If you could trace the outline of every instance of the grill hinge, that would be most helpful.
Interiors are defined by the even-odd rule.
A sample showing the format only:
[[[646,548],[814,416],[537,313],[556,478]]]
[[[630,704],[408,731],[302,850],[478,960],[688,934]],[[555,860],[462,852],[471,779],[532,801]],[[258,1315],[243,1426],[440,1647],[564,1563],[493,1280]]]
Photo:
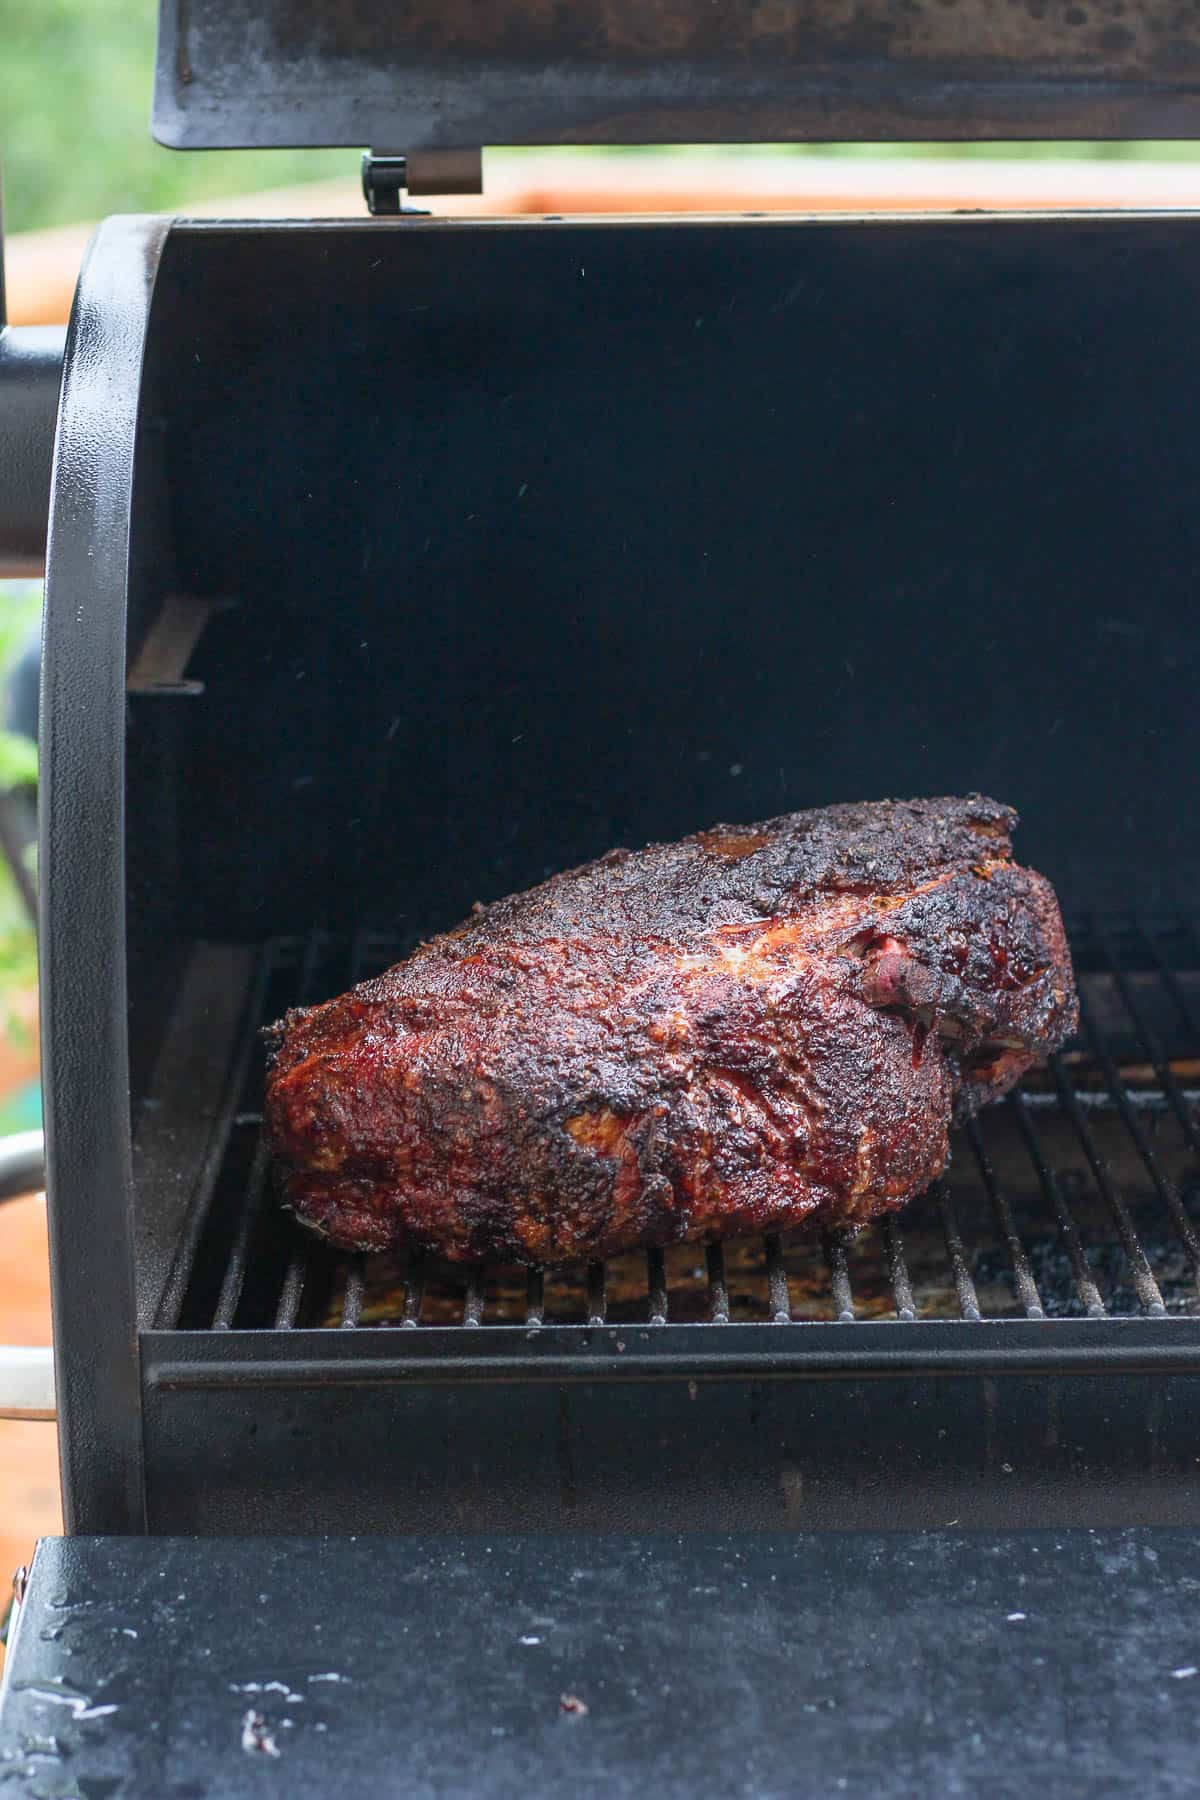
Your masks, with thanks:
[[[478,147],[420,152],[414,155],[368,151],[362,157],[362,186],[369,212],[377,216],[413,215],[427,216],[426,210],[406,204],[406,195],[480,194],[483,190],[482,150]]]

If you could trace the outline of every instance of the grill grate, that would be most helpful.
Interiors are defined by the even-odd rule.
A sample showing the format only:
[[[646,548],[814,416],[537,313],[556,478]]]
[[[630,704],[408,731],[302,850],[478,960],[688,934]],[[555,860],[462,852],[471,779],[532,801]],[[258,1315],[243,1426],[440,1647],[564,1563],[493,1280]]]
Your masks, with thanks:
[[[240,1044],[233,1066],[243,1081],[200,1177],[188,1261],[161,1324],[209,1330],[392,1327],[694,1322],[919,1319],[1200,1314],[1200,939],[1192,922],[1109,922],[1072,933],[1082,1001],[1080,1036],[1015,1094],[958,1130],[948,1174],[905,1212],[852,1236],[800,1232],[758,1243],[674,1247],[566,1269],[462,1271],[421,1258],[341,1257],[305,1234],[275,1206],[261,1140],[262,1057],[251,1044]],[[408,944],[364,933],[350,943],[324,935],[266,945],[259,992],[263,1022],[293,1005],[336,992],[397,960]]]

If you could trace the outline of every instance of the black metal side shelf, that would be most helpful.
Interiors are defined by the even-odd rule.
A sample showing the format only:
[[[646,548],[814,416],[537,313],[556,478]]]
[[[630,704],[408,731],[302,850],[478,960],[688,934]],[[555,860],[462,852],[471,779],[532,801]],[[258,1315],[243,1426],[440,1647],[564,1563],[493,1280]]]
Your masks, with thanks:
[[[813,1791],[883,1797],[960,1792],[1023,1800],[1033,1771],[1045,1800],[1127,1793],[1135,1782],[1158,1796],[1189,1794],[1194,1786],[1195,1602],[1200,1556],[1194,1533],[1042,1531],[1003,1535],[757,1536],[511,1536],[230,1540],[75,1538],[40,1544],[13,1642],[0,1731],[0,1760],[12,1792],[246,1797],[277,1790],[296,1800],[385,1791],[399,1758],[409,1790],[506,1795],[533,1790],[681,1800]]]
[[[598,1333],[604,1328],[817,1324],[1093,1320],[1200,1316],[1200,935],[1191,919],[1090,922],[1071,933],[1083,1004],[1079,1038],[1010,1098],[958,1131],[947,1176],[908,1210],[851,1238],[800,1233],[750,1244],[682,1246],[564,1270],[454,1270],[415,1258],[341,1257],[306,1235],[275,1204],[261,1135],[262,1056],[252,1033],[289,1006],[337,991],[389,965],[410,947],[405,941],[366,933],[349,942],[320,935],[265,945],[250,1015],[204,1181],[196,1191],[189,1253],[156,1323],[167,1330],[285,1334],[301,1331],[520,1326],[526,1335],[560,1326]]]

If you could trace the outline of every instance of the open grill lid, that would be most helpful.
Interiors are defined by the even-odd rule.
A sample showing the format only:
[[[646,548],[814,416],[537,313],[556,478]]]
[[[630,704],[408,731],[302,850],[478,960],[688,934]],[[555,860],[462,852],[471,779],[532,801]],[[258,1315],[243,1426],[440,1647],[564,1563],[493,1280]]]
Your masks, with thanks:
[[[160,141],[178,148],[357,145],[405,152],[491,144],[741,142],[920,139],[1183,137],[1200,136],[1200,8],[1186,0],[736,0],[285,0],[161,0],[153,129]]]

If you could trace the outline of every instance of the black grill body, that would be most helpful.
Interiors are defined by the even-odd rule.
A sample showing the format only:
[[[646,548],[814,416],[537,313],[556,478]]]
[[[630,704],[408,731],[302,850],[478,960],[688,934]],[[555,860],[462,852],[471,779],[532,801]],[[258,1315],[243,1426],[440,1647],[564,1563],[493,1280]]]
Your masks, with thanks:
[[[189,1533],[1196,1524],[1200,1033],[1195,582],[1200,559],[1192,322],[1200,295],[1200,231],[1188,217],[1055,220],[194,224],[110,222],[92,250],[68,343],[49,546],[43,756],[45,1031],[56,1336],[68,1523],[73,1530]],[[519,1278],[333,1259],[277,1212],[259,1139],[262,1023],[293,1002],[335,992],[485,900],[609,848],[840,798],[988,791],[1023,811],[1017,854],[1053,878],[1070,922],[1085,1007],[1079,1042],[960,1138],[949,1177],[898,1224],[849,1243],[786,1242]]]

